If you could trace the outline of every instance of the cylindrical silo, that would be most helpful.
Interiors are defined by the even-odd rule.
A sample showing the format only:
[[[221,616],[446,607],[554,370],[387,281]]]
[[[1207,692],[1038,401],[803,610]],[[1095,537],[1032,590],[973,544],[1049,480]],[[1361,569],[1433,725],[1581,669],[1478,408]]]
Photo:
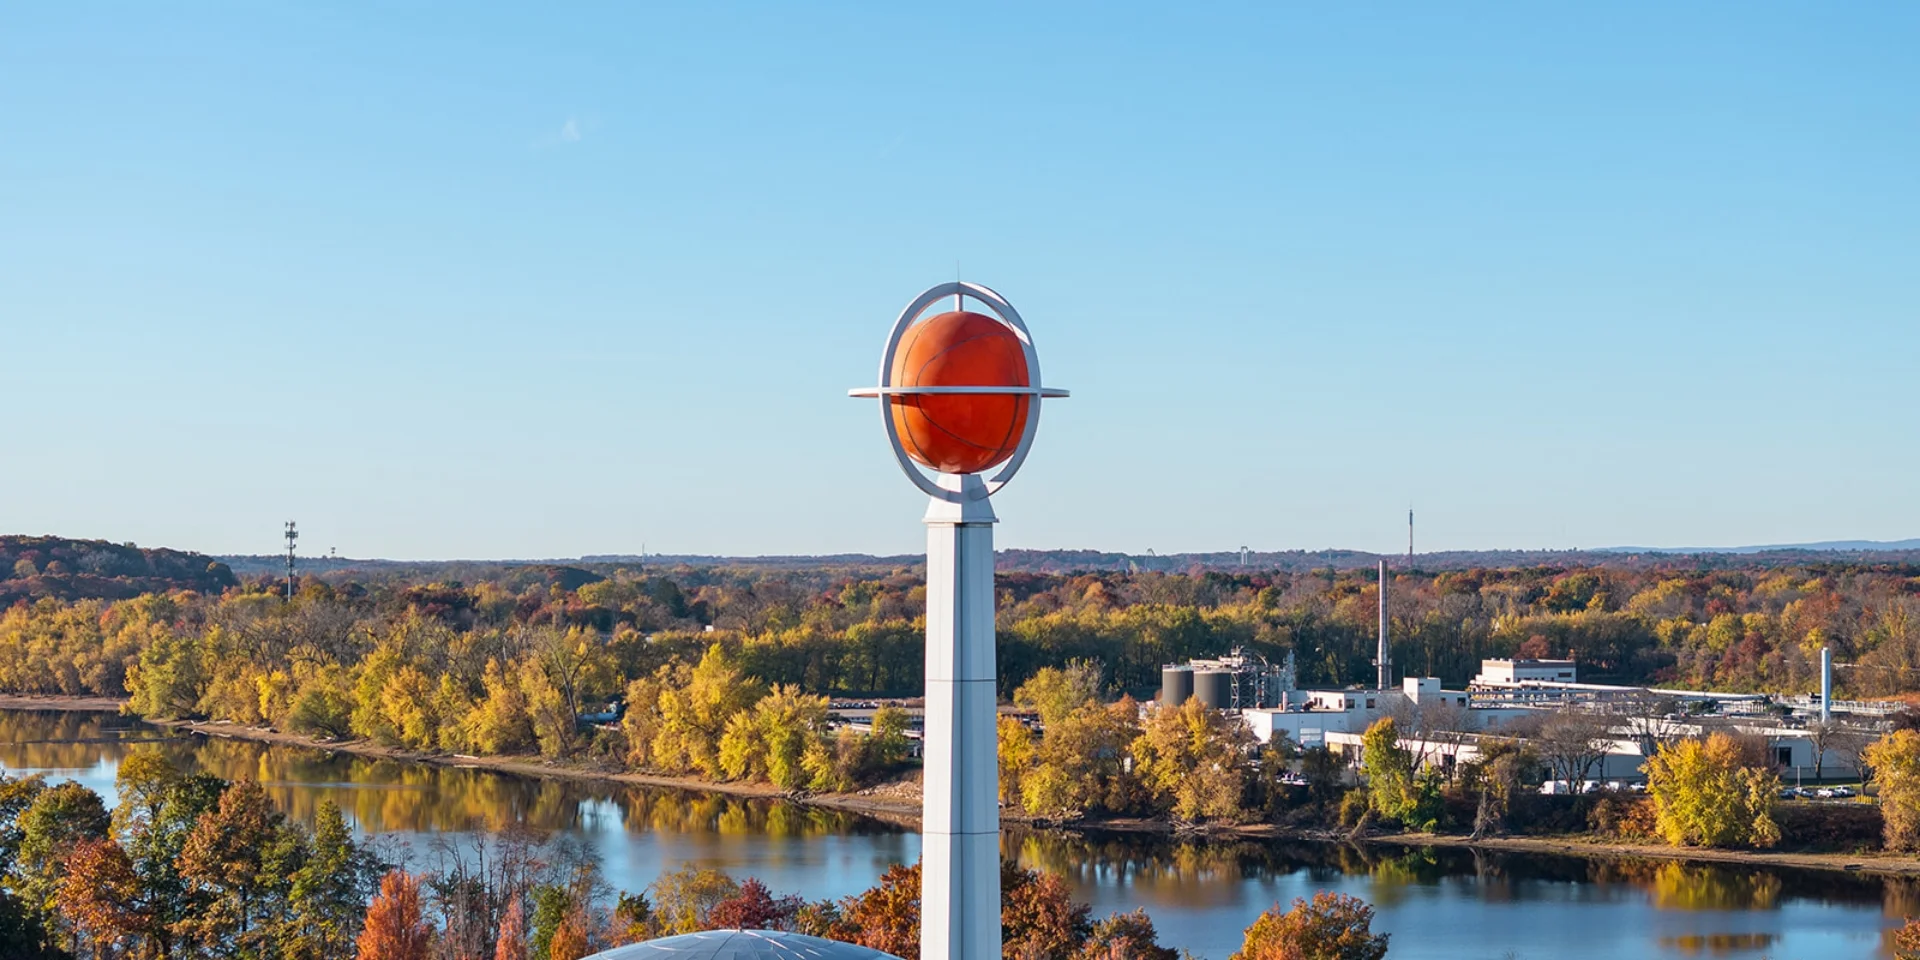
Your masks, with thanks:
[[[1164,706],[1179,706],[1194,695],[1194,670],[1189,666],[1164,666],[1162,672],[1162,684],[1159,703]]]
[[[1206,706],[1218,709],[1230,709],[1233,704],[1233,675],[1225,670],[1195,670],[1193,677],[1194,697]]]

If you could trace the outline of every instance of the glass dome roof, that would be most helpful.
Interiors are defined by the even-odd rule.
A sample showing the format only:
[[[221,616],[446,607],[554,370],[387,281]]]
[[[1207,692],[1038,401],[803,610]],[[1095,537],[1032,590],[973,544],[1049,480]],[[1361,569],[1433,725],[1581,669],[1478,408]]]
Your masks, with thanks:
[[[583,960],[898,960],[890,955],[866,947],[789,932],[757,930],[718,930],[672,936],[619,947],[591,955]]]

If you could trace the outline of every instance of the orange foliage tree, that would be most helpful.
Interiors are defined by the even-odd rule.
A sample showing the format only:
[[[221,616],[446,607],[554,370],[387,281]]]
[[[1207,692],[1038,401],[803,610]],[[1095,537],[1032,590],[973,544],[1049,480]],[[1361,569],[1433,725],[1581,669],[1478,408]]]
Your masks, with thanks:
[[[576,908],[565,915],[555,929],[548,949],[547,960],[579,960],[590,951],[588,931],[589,922],[584,910]]]
[[[494,960],[528,960],[526,921],[521,897],[513,896],[504,913],[495,946]]]
[[[846,901],[840,920],[831,931],[833,938],[871,948],[907,960],[918,960],[920,953],[919,935],[921,884],[921,869],[919,864],[909,867],[894,863],[874,887]]]
[[[111,839],[83,840],[70,852],[65,862],[65,875],[58,894],[58,905],[61,913],[93,946],[97,955],[107,957],[123,943],[149,933],[151,929],[151,913],[142,902],[140,882],[130,859],[118,843]]]
[[[1003,956],[1030,960],[1069,960],[1086,942],[1091,930],[1088,906],[1073,901],[1065,883],[1058,875],[1026,869],[1009,860],[1003,860],[1001,869]]]
[[[379,893],[369,906],[363,928],[357,942],[356,960],[428,960],[432,931],[422,915],[419,878],[400,870],[393,870],[382,879]]]

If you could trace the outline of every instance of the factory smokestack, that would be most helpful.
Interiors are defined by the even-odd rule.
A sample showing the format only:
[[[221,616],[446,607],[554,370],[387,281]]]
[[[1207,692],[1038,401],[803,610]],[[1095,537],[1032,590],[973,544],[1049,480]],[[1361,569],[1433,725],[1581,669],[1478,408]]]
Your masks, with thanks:
[[[1824,724],[1830,721],[1831,711],[1832,685],[1832,660],[1830,647],[1823,647],[1820,656],[1821,679],[1820,700],[1820,722]]]
[[[1390,652],[1388,626],[1386,564],[1382,559],[1378,566],[1378,644],[1376,661],[1378,668],[1377,686],[1381,691],[1389,688],[1391,678]]]

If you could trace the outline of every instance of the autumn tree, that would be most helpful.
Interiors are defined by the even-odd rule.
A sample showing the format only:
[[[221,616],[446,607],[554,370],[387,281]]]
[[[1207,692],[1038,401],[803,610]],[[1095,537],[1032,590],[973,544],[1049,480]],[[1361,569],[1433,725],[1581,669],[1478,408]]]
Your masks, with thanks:
[[[795,915],[805,902],[797,896],[774,897],[766,886],[756,878],[750,877],[740,884],[736,893],[716,903],[710,912],[707,923],[714,929],[792,930]]]
[[[1015,690],[1013,701],[1016,705],[1034,710],[1039,716],[1043,726],[1049,726],[1091,701],[1097,701],[1100,689],[1100,667],[1088,661],[1074,660],[1060,668],[1043,667]]]
[[[577,904],[562,916],[547,944],[546,960],[579,960],[590,952],[590,922],[584,906]]]
[[[183,874],[181,864],[185,846],[202,817],[215,810],[229,783],[208,774],[179,775],[164,787],[158,806],[148,815],[129,816],[125,844],[153,915],[152,936],[161,956],[171,956],[177,945],[190,945],[196,941],[195,920],[210,909],[211,894]]]
[[[514,895],[508,903],[500,924],[492,960],[528,960],[527,930],[522,898]]]
[[[844,901],[840,921],[834,930],[834,937],[908,960],[918,960],[920,953],[919,941],[921,886],[921,868],[918,863],[910,867],[894,863],[873,887]]]
[[[262,939],[255,927],[259,909],[275,878],[269,869],[269,855],[283,821],[257,783],[244,780],[224,790],[215,809],[199,818],[182,846],[179,863],[181,875],[206,893],[209,900],[203,912],[183,918],[181,924],[206,941],[224,941],[253,946]]]
[[[109,833],[110,817],[99,796],[79,783],[68,782],[35,791],[31,801],[17,819],[18,837],[15,860],[15,889],[29,910],[49,920],[56,918],[63,870],[69,856],[84,843],[106,839]]]
[[[1089,811],[1121,812],[1131,808],[1140,792],[1138,782],[1126,765],[1131,747],[1139,734],[1138,707],[1130,697],[1109,706],[1090,699],[1062,713],[1049,723],[1033,749],[1028,767],[1021,774],[1020,804],[1029,814],[1054,816]]]
[[[729,777],[763,779],[783,789],[792,790],[805,785],[809,779],[804,765],[805,747],[825,729],[828,701],[825,696],[806,696],[792,685],[777,685],[748,710],[743,710],[729,719],[719,746],[719,764]]]
[[[662,873],[648,889],[654,912],[663,931],[670,933],[689,933],[712,928],[711,914],[719,904],[737,895],[740,890],[739,884],[722,871],[687,865],[676,870]]]
[[[463,741],[475,752],[483,754],[511,754],[526,751],[534,746],[535,738],[527,700],[520,683],[508,676],[499,659],[490,657],[485,664],[482,680],[483,696],[466,716],[463,731]]]
[[[1142,908],[1126,913],[1115,913],[1093,924],[1085,943],[1075,955],[1075,960],[1178,960],[1180,951],[1159,945],[1154,924]]]
[[[111,839],[81,840],[67,855],[57,902],[60,915],[92,946],[96,957],[110,957],[122,946],[142,939],[152,931],[152,919],[130,859],[118,843]]]
[[[1359,898],[1332,892],[1316,893],[1311,901],[1296,898],[1290,910],[1282,912],[1278,905],[1263,913],[1245,932],[1242,948],[1232,956],[1232,960],[1381,960],[1387,953],[1389,934],[1372,934],[1370,927],[1374,915],[1371,906]]]
[[[1865,749],[1863,759],[1872,768],[1884,821],[1884,844],[1888,850],[1906,852],[1920,850],[1920,732],[1902,729],[1891,732]]]
[[[908,760],[909,744],[907,733],[910,723],[910,717],[906,710],[896,705],[888,704],[877,709],[872,718],[872,734],[869,740],[868,759],[871,766],[881,771],[889,770]]]
[[[1779,840],[1780,832],[1771,815],[1772,800],[1778,789],[1778,776],[1771,771],[1744,766],[1739,743],[1725,734],[1716,732],[1704,740],[1684,740],[1660,749],[1645,764],[1649,792],[1655,803],[1658,830],[1671,845],[1769,847]]]
[[[1902,926],[1893,932],[1893,953],[1895,960],[1920,960],[1920,918],[1908,918]]]
[[[356,940],[356,960],[428,960],[432,937],[432,928],[425,920],[422,909],[419,878],[400,870],[392,870],[382,878],[378,893],[368,907],[362,928]]]
[[[736,661],[721,644],[713,644],[690,673],[684,688],[662,688],[659,698],[660,715],[652,747],[652,761],[657,767],[674,772],[694,771],[716,779],[725,774],[719,759],[719,745],[729,719],[758,702],[765,688],[745,676]]]
[[[1194,698],[1177,707],[1159,707],[1151,712],[1130,747],[1135,772],[1148,792],[1176,816],[1184,820],[1235,819],[1240,816],[1245,767],[1253,736],[1242,721],[1206,706]]]
[[[1001,714],[996,719],[998,782],[1000,802],[1011,807],[1023,806],[1024,786],[1026,778],[1035,765],[1036,736],[1018,717]]]
[[[1003,956],[1020,960],[1068,960],[1083,947],[1091,931],[1088,906],[1074,902],[1065,883],[1058,875],[1029,870],[1010,860],[1003,860],[1001,867],[1002,929]]]

